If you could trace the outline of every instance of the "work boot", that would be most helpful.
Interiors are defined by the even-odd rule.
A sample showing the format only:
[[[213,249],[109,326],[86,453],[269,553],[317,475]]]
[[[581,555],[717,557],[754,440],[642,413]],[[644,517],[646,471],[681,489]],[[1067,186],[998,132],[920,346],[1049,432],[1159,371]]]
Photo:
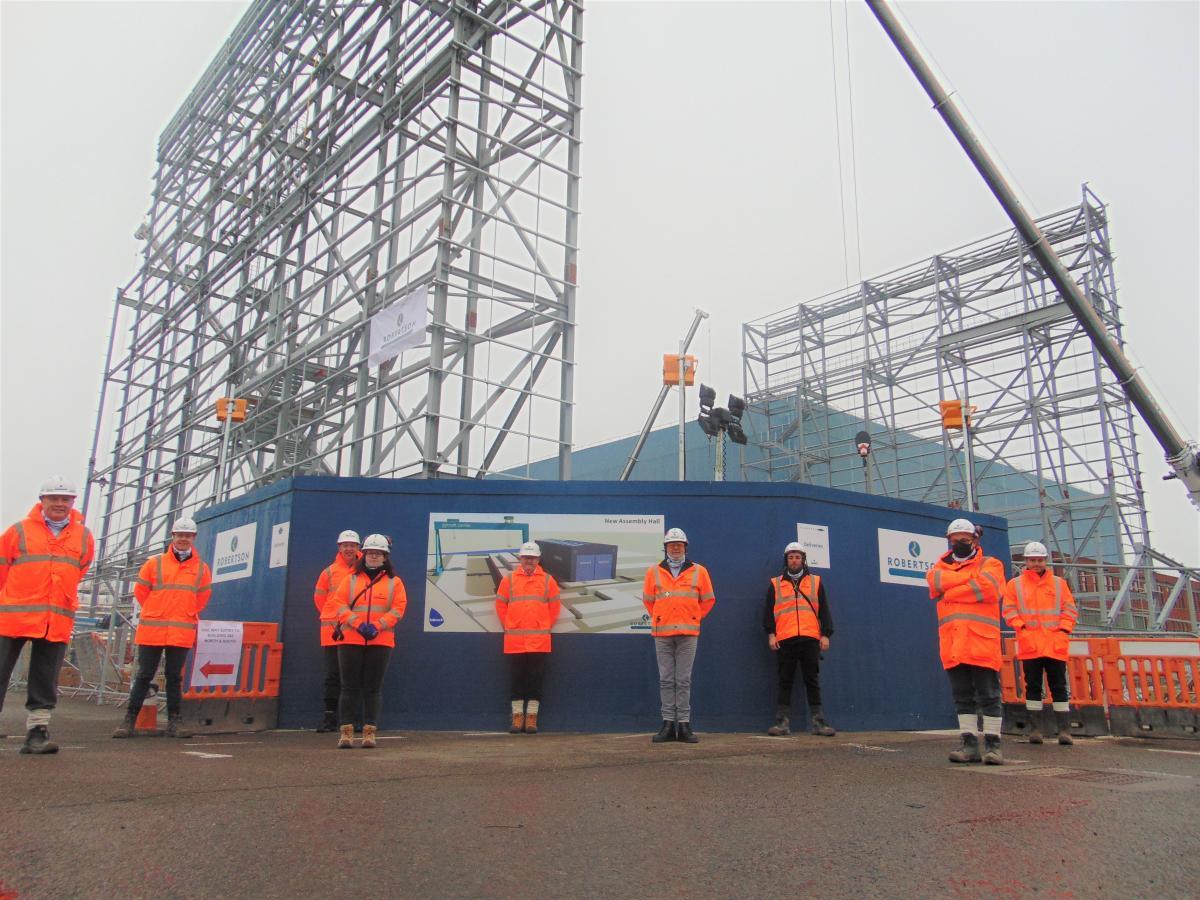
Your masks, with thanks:
[[[53,754],[59,752],[59,746],[49,739],[48,728],[44,726],[36,726],[28,730],[25,741],[19,752],[23,754],[32,754],[36,755]]]
[[[525,728],[525,713],[513,711],[509,731],[510,734],[519,734],[523,732]]]
[[[699,742],[699,738],[693,731],[689,722],[678,722],[676,725],[676,740],[690,744],[695,744]]]
[[[1030,744],[1035,744],[1039,745],[1043,743],[1043,736],[1041,732],[1041,724],[1042,710],[1027,710],[1026,713],[1028,720],[1028,740]]]
[[[675,722],[663,720],[662,726],[658,732],[652,738],[652,743],[672,742],[676,740]]]
[[[354,728],[353,724],[344,724],[340,726],[339,739],[337,745],[337,749],[353,749]]]
[[[538,731],[538,711],[530,711],[525,714],[524,733],[529,734],[536,734]]]
[[[169,738],[187,739],[193,737],[193,733],[185,728],[183,724],[183,720],[181,714],[169,715],[168,724],[165,735]]]
[[[136,713],[127,713],[125,717],[117,728],[113,731],[112,738],[117,739],[133,738],[136,734]]]
[[[981,758],[977,735],[973,733],[962,733],[960,746],[949,753],[949,761],[956,763],[980,763]]]
[[[985,750],[983,756],[983,762],[988,765],[1001,765],[1004,761],[1001,749],[1001,739],[999,735],[993,735],[989,734],[985,736]]]
[[[1070,733],[1070,719],[1068,711],[1056,711],[1055,716],[1058,729],[1058,734],[1057,738],[1060,745],[1069,746],[1073,745],[1073,739]]]
[[[812,712],[811,721],[811,733],[815,735],[824,736],[836,736],[836,731],[826,722],[821,707],[815,707]]]
[[[336,713],[332,710],[325,710],[323,716],[321,723],[316,728],[316,733],[330,733],[338,730],[338,725],[336,721]]]
[[[767,729],[767,734],[773,736],[785,736],[790,734],[789,713],[789,708],[784,706],[778,706],[774,724]]]
[[[372,749],[376,748],[377,744],[376,740],[377,726],[373,725],[364,725],[363,730],[361,746],[364,749]]]

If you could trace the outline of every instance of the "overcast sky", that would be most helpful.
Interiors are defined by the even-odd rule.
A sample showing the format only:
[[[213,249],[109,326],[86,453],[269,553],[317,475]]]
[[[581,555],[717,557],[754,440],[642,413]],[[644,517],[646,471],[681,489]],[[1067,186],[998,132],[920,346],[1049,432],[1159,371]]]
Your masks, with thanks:
[[[845,286],[831,44],[836,47],[851,280],[877,275],[1010,226],[863,4],[835,5],[824,3],[591,3],[586,12],[576,439],[581,447],[637,431],[658,388],[660,360],[681,338],[697,305],[713,314],[695,343],[703,379],[724,393],[741,389],[740,322]],[[0,510],[5,524],[24,514],[48,472],[85,477],[114,291],[137,271],[139,245],[132,235],[149,207],[157,137],[247,5],[219,3],[20,3],[0,1],[0,192],[0,379]],[[1200,300],[1200,3],[902,3],[902,10],[1002,157],[1036,215],[1076,204],[1084,180],[1109,204],[1118,283],[1131,354],[1184,435],[1200,437]],[[1140,444],[1156,548],[1187,563],[1200,564],[1199,521],[1178,483],[1162,483],[1162,453],[1143,426]],[[850,147],[856,162],[859,223],[853,221]],[[852,94],[846,83],[846,21],[848,25]],[[854,97],[853,146],[846,101]]]

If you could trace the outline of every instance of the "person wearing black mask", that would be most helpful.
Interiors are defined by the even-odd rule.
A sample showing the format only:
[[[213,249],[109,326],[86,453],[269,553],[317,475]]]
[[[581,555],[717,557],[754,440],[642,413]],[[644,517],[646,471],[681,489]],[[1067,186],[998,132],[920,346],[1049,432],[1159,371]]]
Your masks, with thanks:
[[[763,624],[770,649],[777,654],[778,690],[775,722],[768,730],[768,735],[781,736],[790,734],[789,719],[793,686],[797,665],[802,673],[806,690],[812,734],[831,737],[837,733],[827,722],[823,713],[819,675],[821,653],[829,648],[833,625],[824,585],[820,577],[808,570],[806,553],[798,542],[791,542],[785,549],[783,572],[772,579],[768,588],[763,613]]]
[[[1004,564],[998,559],[986,556],[979,544],[979,532],[970,520],[959,518],[950,523],[947,530],[948,550],[926,574],[931,598],[937,602],[937,618],[941,661],[949,677],[961,735],[961,745],[949,754],[950,761],[958,763],[982,762],[997,765],[1003,763],[1000,734],[1002,710],[999,671],[1001,667],[1000,600],[1006,580]],[[982,757],[976,729],[981,717],[985,745]]]

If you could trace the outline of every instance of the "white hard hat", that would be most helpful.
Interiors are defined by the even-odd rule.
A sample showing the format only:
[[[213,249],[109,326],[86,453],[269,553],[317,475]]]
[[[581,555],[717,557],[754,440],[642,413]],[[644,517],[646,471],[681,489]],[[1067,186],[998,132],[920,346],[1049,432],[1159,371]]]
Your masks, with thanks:
[[[794,552],[798,552],[806,556],[808,556],[802,545],[798,542],[792,541],[785,548],[785,556],[790,553]]]
[[[78,492],[74,482],[64,476],[58,475],[52,476],[42,483],[38,497],[50,495],[60,495],[78,497]]]
[[[198,530],[196,523],[192,518],[184,516],[176,520],[172,528],[172,533],[183,533],[196,534]]]
[[[366,537],[362,544],[363,551],[374,550],[390,553],[390,544],[386,536],[379,534],[371,534]]]
[[[975,527],[973,523],[964,518],[959,518],[951,522],[947,529],[947,536],[958,533],[964,533],[975,534]]]
[[[522,544],[518,552],[518,556],[527,556],[540,558],[541,554],[540,546],[535,542],[530,541]]]
[[[362,542],[358,533],[353,530],[345,530],[340,533],[337,539],[337,544],[347,543],[349,542],[361,545]]]
[[[1045,545],[1036,541],[1027,542],[1022,555],[1026,558],[1033,557],[1045,558],[1049,556]]]
[[[664,540],[664,544],[674,542],[682,542],[686,544],[688,541],[686,534],[681,528],[671,528],[665,533]]]

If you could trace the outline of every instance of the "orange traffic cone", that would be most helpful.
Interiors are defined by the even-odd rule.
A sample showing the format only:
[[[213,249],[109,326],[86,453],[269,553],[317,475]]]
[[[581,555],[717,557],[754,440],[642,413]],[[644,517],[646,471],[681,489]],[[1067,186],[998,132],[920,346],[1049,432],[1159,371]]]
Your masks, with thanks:
[[[156,685],[151,685],[150,690],[137,716],[135,726],[137,730],[151,732],[156,734],[160,733],[158,722],[158,713],[157,690]]]

